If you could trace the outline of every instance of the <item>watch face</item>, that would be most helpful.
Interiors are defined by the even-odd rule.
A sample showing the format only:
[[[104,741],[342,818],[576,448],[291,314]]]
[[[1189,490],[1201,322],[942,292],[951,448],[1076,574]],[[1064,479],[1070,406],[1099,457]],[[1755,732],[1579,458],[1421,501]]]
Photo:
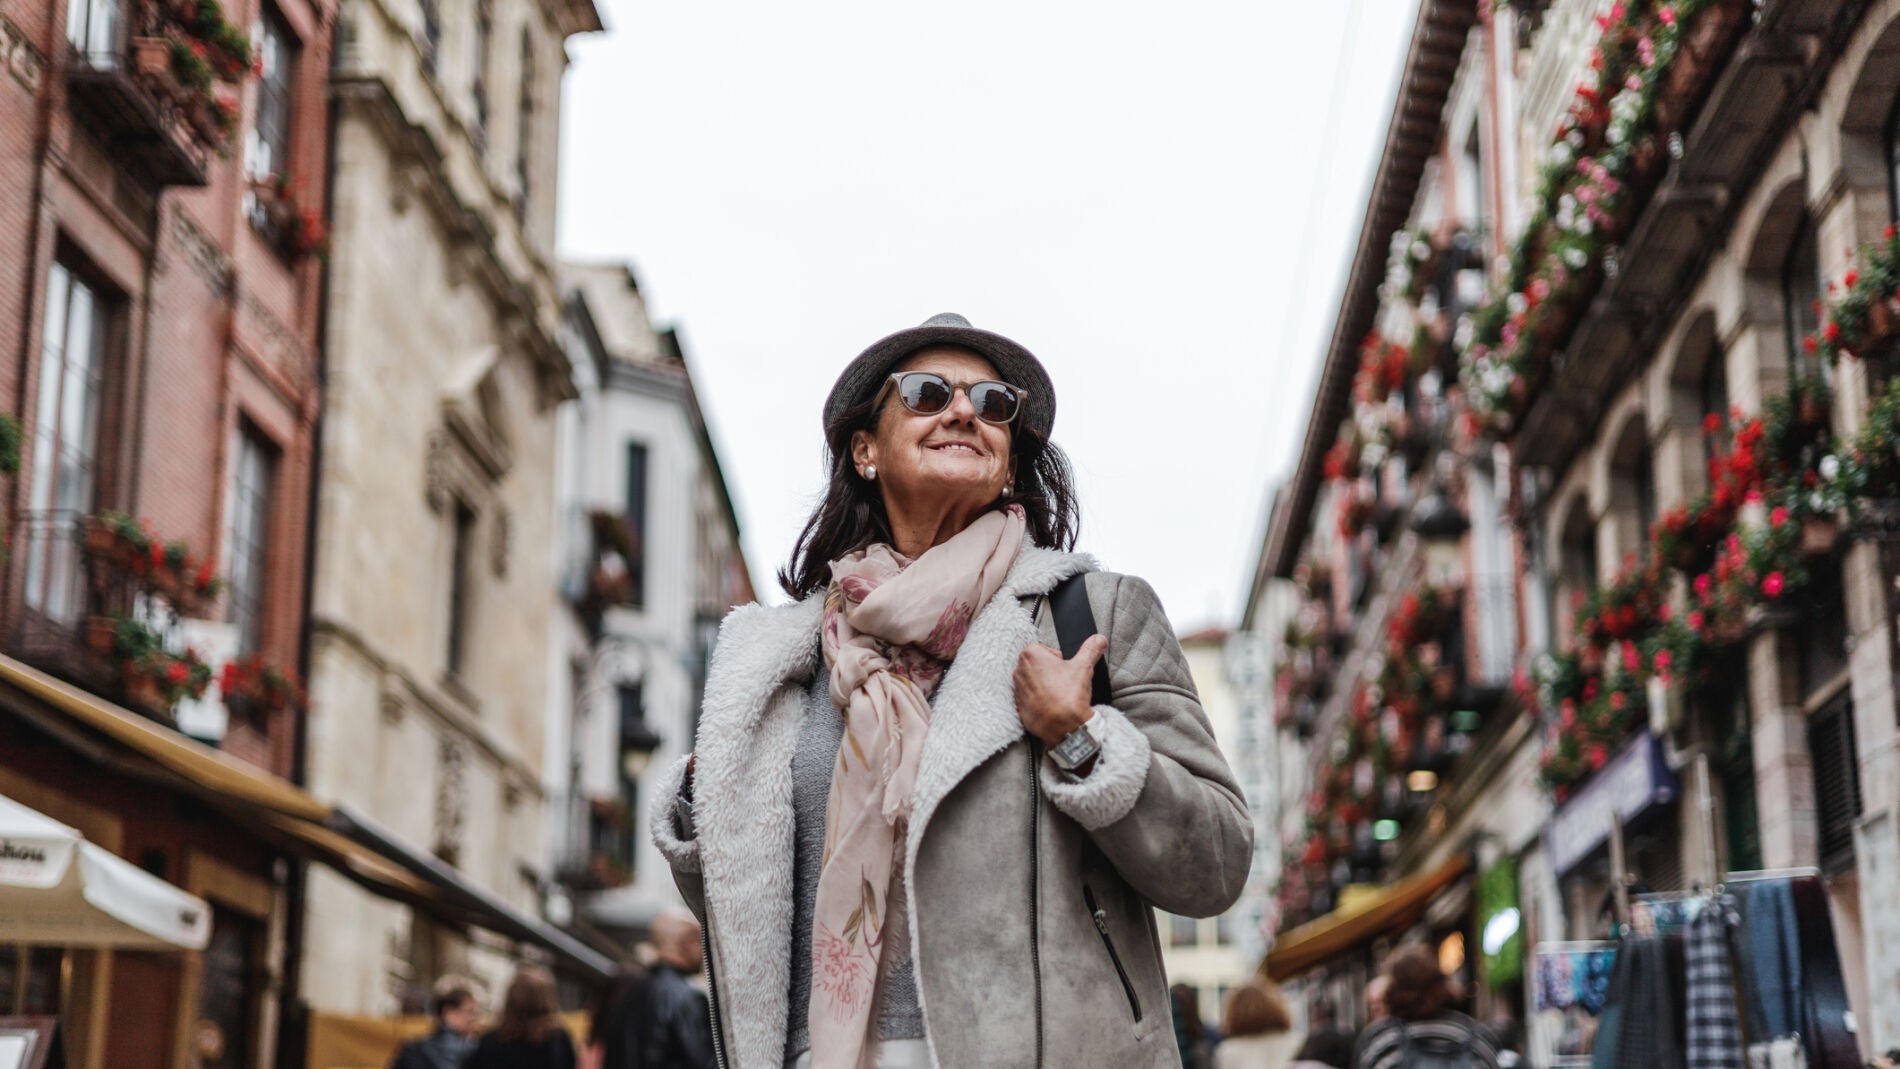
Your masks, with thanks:
[[[1061,766],[1071,768],[1086,760],[1098,751],[1099,745],[1090,732],[1078,729],[1061,740],[1049,753]]]

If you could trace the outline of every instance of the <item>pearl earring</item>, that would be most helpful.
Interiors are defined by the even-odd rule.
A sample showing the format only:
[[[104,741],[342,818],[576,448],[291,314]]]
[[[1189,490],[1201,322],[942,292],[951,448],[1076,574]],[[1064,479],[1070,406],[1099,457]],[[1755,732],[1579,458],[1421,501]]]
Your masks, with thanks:
[[[877,478],[877,469],[875,465],[867,465],[863,473],[863,477],[868,481],[875,482]]]
[[[1006,485],[1002,491],[1001,498],[1008,501],[1013,495],[1013,489]]]

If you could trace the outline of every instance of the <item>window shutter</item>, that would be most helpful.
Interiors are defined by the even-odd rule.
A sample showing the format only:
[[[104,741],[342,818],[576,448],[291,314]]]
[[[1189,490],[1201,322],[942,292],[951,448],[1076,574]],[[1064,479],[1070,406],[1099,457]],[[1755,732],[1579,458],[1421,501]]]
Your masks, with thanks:
[[[1853,831],[1862,806],[1858,776],[1851,695],[1845,691],[1810,718],[1809,737],[1819,831],[1819,858],[1824,874],[1833,875],[1852,869],[1855,864]]]

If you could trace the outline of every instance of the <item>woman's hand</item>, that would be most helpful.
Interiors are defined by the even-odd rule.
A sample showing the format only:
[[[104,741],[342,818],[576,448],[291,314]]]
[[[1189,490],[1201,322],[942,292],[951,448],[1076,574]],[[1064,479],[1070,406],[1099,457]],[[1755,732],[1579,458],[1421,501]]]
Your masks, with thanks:
[[[1107,638],[1098,634],[1087,639],[1073,659],[1064,659],[1058,650],[1040,643],[1032,643],[1023,650],[1013,675],[1016,704],[1024,729],[1051,747],[1091,719],[1092,713],[1090,702],[1092,677],[1096,663],[1106,650]]]

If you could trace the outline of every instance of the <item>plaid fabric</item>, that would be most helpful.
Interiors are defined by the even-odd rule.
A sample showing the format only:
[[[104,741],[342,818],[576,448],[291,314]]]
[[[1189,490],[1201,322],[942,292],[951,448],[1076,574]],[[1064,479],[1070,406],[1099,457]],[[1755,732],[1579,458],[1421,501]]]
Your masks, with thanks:
[[[1722,899],[1709,902],[1689,924],[1684,950],[1685,966],[1685,1055],[1688,1069],[1743,1069],[1743,1042],[1733,986],[1727,939],[1731,911]]]

